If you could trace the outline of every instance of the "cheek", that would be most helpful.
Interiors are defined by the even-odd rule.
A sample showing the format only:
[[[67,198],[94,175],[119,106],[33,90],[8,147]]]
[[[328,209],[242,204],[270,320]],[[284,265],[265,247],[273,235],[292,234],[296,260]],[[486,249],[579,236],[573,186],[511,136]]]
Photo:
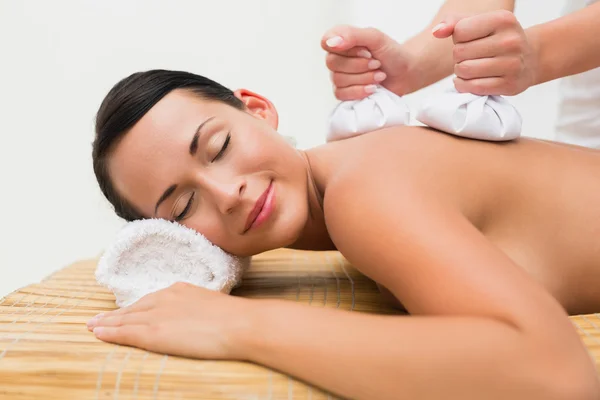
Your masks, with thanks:
[[[212,243],[217,246],[222,248],[226,248],[231,244],[231,240],[229,237],[228,232],[224,225],[223,221],[219,219],[215,213],[208,212],[208,210],[202,211],[198,210],[193,217],[186,221],[183,221],[183,225],[194,230],[204,236]]]
[[[235,160],[241,168],[246,169],[250,172],[255,172],[261,169],[265,170],[280,169],[289,163],[289,158],[295,150],[285,142],[284,138],[274,131],[267,130],[260,124],[257,126],[252,124],[244,131],[240,131],[240,134],[235,138],[237,147],[235,153]]]

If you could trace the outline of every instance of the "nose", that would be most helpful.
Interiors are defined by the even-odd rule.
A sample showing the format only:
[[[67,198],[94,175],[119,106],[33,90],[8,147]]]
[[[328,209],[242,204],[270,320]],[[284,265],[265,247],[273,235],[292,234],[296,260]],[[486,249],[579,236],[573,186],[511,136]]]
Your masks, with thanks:
[[[226,181],[207,178],[205,182],[206,187],[213,197],[218,210],[223,214],[231,214],[241,202],[243,194],[246,188],[246,182],[243,178],[238,178],[232,181]]]

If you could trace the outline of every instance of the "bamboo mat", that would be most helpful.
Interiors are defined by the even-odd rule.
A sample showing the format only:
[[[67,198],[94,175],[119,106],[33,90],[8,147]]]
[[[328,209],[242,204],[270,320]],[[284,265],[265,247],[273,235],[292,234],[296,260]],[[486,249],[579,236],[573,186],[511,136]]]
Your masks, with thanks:
[[[87,320],[98,313],[115,308],[113,295],[94,281],[95,259],[76,263],[55,273],[40,283],[27,286],[0,300],[0,399],[279,399],[333,399],[333,396],[285,375],[250,363],[194,360],[151,353],[142,350],[100,342],[85,328]],[[233,294],[248,297],[279,298],[306,303],[315,307],[331,307],[363,312],[391,313],[396,312],[383,303],[375,284],[353,269],[337,252],[309,252],[286,250],[276,250],[255,257],[242,286]],[[571,317],[572,321],[595,359],[600,373],[600,314]]]

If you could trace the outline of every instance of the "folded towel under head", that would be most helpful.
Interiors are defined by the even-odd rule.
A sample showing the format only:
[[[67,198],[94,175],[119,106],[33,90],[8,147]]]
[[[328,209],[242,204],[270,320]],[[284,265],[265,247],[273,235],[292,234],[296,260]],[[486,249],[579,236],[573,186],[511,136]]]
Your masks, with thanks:
[[[115,294],[117,306],[122,307],[128,306],[147,294],[163,289],[177,282],[185,282],[217,291],[228,293],[241,282],[242,275],[249,265],[250,258],[232,256],[210,242],[201,234],[180,224],[161,219],[147,219],[127,223],[118,233],[115,239],[100,258],[96,272],[96,281],[108,288]]]

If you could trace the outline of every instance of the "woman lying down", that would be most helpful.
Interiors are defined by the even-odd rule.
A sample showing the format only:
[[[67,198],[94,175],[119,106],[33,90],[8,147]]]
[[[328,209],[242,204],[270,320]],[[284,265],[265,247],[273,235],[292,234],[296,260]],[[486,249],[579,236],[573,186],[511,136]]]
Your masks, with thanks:
[[[412,316],[371,315],[331,309],[318,309],[286,301],[239,298],[181,283],[145,297],[133,305],[90,320],[89,327],[100,340],[193,358],[245,360],[274,368],[350,399],[598,399],[600,389],[595,367],[566,315],[600,311],[600,151],[525,138],[502,144],[463,139],[420,127],[394,127],[303,151],[291,147],[277,132],[278,112],[267,99],[247,90],[232,91],[204,77],[182,72],[156,70],[130,75],[109,92],[98,112],[93,156],[94,168],[100,187],[119,215],[127,220],[155,217],[174,220],[197,231],[229,253],[245,256],[283,247],[314,250],[339,250],[351,264],[390,292]]]

